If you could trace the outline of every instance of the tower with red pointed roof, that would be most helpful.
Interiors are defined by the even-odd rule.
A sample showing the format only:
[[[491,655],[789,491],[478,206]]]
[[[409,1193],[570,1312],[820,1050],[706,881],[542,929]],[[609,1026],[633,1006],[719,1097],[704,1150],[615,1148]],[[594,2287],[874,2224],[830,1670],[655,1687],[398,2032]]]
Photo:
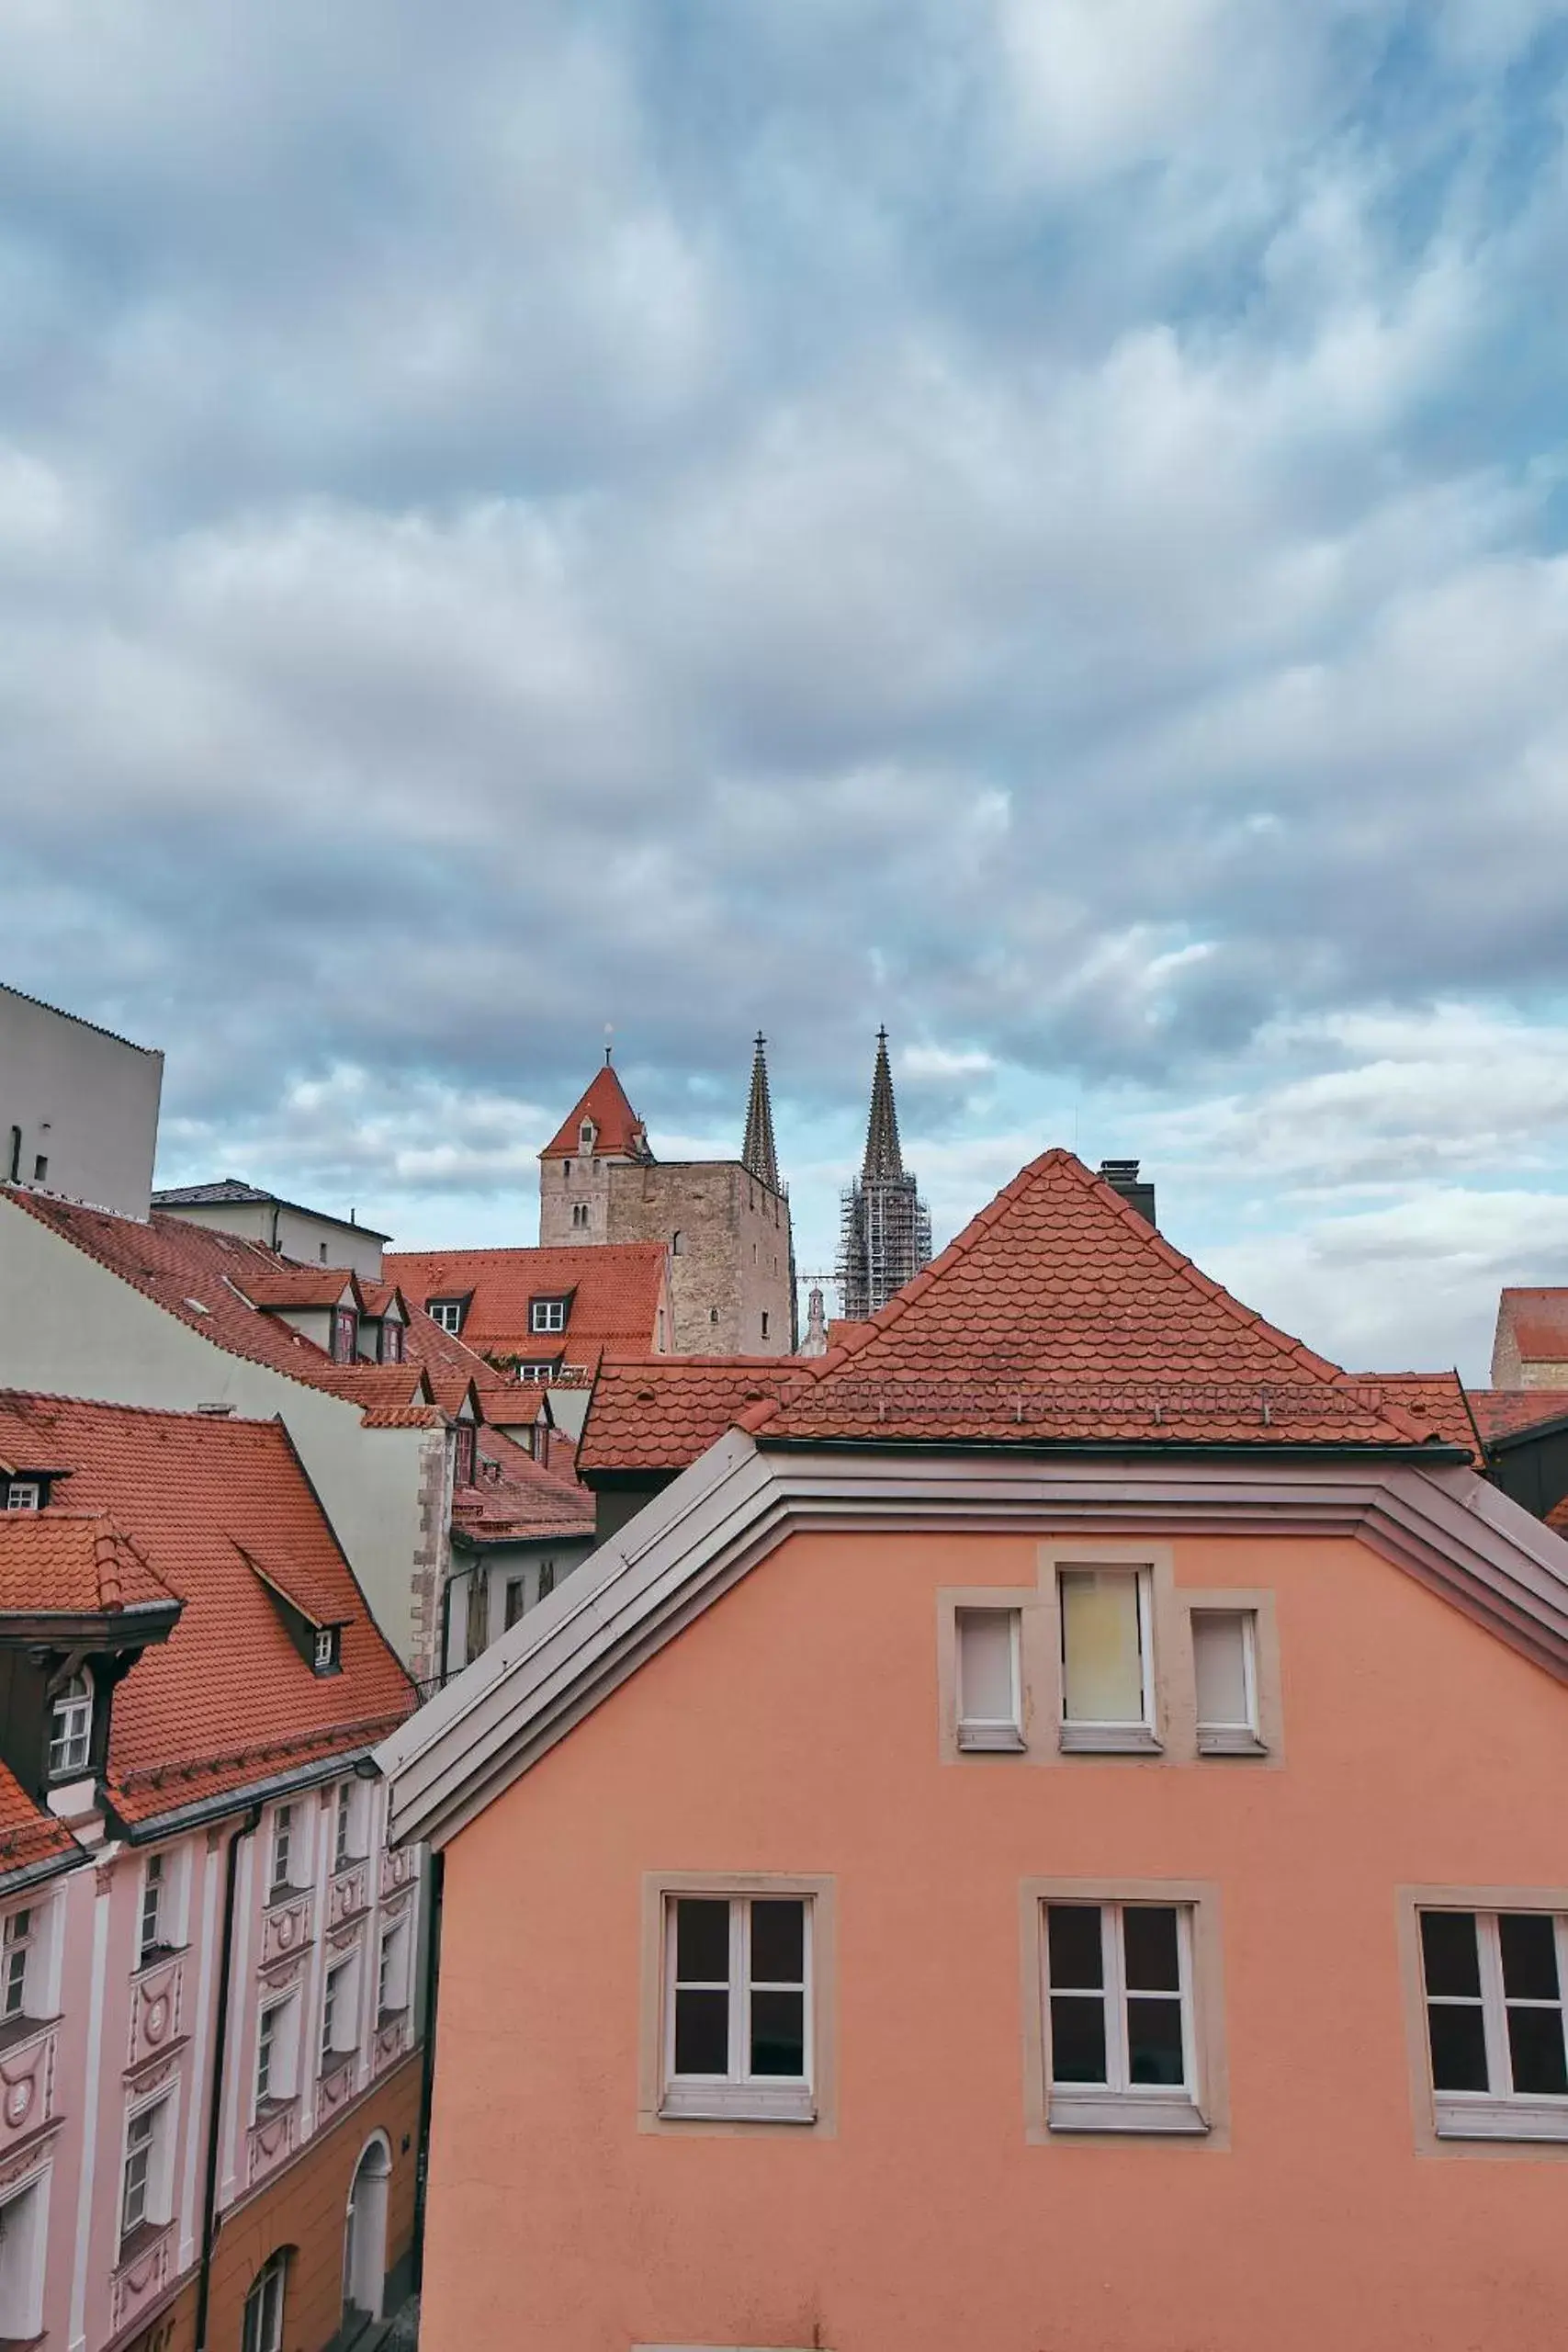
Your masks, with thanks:
[[[880,1309],[929,1263],[932,1253],[930,1210],[919,1197],[917,1178],[904,1169],[885,1025],[878,1034],[865,1149],[860,1179],[842,1193],[839,1281],[843,1318],[859,1323]]]
[[[738,1160],[657,1160],[642,1121],[624,1090],[607,1046],[604,1063],[540,1155],[540,1246],[553,1249],[660,1240],[669,1248],[673,1351],[685,1354],[785,1354],[795,1342],[795,1282],[788,1194],[779,1172],[763,1036],[756,1036],[742,1150]]]

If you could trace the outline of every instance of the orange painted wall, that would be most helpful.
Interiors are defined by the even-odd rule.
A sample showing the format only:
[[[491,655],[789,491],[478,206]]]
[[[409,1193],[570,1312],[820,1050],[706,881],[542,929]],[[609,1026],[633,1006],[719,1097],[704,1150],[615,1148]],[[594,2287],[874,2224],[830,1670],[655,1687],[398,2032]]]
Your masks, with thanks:
[[[998,1536],[796,1535],[615,1696],[448,1848],[422,2343],[441,2352],[626,2352],[630,2345],[826,2346],[836,2352],[1542,2352],[1568,2337],[1568,2167],[1551,2154],[1417,2155],[1395,1921],[1398,1884],[1559,1886],[1568,1880],[1568,1695],[1380,1556],[1348,1541],[1191,1539],[1175,1544],[1178,1587],[1269,1587],[1278,1595],[1286,1766],[938,1760],[935,1590],[1035,1581],[1035,1540]],[[1018,1884],[1042,1875],[1215,1879],[1221,1889],[1232,2145],[1025,2142]],[[839,2131],[834,2138],[638,2132],[641,1877],[645,1870],[831,1871],[838,1879]]]

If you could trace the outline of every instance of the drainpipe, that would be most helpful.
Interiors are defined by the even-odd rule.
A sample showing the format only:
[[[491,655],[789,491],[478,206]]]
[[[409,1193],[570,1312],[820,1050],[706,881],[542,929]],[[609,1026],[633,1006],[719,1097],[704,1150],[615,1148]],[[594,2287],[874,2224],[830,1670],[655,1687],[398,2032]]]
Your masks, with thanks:
[[[414,2220],[411,2266],[411,2285],[415,2295],[422,2291],[423,2278],[430,2126],[434,2072],[436,2018],[444,1889],[444,1854],[434,1851],[429,1860],[429,1936],[424,2007],[424,2033],[422,2055],[421,2100],[417,2146]]]
[[[211,2264],[218,2229],[217,2204],[221,2118],[229,2030],[233,1932],[239,1855],[242,1841],[254,1833],[261,1817],[261,1805],[254,1804],[237,1825],[227,1850],[216,2021],[208,2123],[200,2256],[194,2333],[195,2352],[207,2352]]]

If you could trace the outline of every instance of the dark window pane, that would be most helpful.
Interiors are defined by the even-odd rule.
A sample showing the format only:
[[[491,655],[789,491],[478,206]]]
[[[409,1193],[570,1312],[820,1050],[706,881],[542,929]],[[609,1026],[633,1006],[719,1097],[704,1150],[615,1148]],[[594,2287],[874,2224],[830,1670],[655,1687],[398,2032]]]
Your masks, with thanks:
[[[677,1905],[677,1978],[682,1981],[728,1982],[729,1972],[729,1907],[728,1902],[710,1899],[681,1899]]]
[[[1177,1914],[1173,1906],[1128,1906],[1122,1914],[1126,1983],[1131,1989],[1148,1991],[1176,1991],[1179,1989]]]
[[[791,1984],[804,1981],[804,1904],[797,1900],[757,1900],[751,1904],[751,1944],[750,1974],[753,1982]]]
[[[750,2071],[755,2075],[801,2077],[804,2073],[804,1995],[797,1992],[756,1992],[751,1996]]]
[[[1127,2001],[1129,2080],[1135,2085],[1180,2085],[1184,2080],[1180,2005],[1178,1999],[1132,1997]]]
[[[1427,2007],[1434,2086],[1440,2090],[1485,2091],[1489,2089],[1482,2012],[1479,2006],[1450,2006],[1438,2002]]]
[[[1562,2016],[1559,2008],[1508,2008],[1507,2018],[1513,2086],[1516,2093],[1552,2096],[1568,2094],[1568,2067],[1565,2064]]]
[[[1508,1998],[1556,2000],[1559,1991],[1554,1922],[1548,1914],[1502,1915],[1499,1928],[1505,1990]]]
[[[1053,1988],[1100,1988],[1103,1983],[1100,1911],[1098,1905],[1052,1905],[1048,1908],[1048,1941],[1050,1981]]]
[[[1426,1912],[1420,1916],[1426,1988],[1428,1994],[1479,1996],[1480,1984],[1476,1934],[1473,1914]]]
[[[1051,2072],[1055,2083],[1106,2083],[1106,2047],[1103,2001],[1095,1998],[1053,1996],[1050,2004],[1052,2041]]]
[[[728,2070],[728,1995],[722,1991],[680,1991],[676,1993],[674,2074],[726,2075]]]

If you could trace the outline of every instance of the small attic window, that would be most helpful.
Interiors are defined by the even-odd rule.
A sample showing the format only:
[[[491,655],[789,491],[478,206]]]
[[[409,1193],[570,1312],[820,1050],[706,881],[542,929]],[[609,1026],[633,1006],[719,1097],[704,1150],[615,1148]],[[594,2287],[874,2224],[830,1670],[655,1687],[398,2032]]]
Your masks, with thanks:
[[[312,1659],[313,1669],[319,1677],[340,1671],[341,1663],[341,1631],[337,1626],[322,1625],[315,1629]]]
[[[434,1322],[450,1335],[457,1336],[460,1332],[463,1310],[460,1300],[426,1300],[426,1312]]]
[[[580,1146],[585,1151],[592,1150],[594,1142],[596,1132],[592,1121],[586,1119],[580,1124]]]
[[[530,1330],[536,1333],[558,1332],[565,1329],[568,1302],[565,1296],[534,1298],[530,1303]]]
[[[338,1363],[350,1363],[355,1361],[357,1349],[358,1317],[354,1306],[341,1306],[333,1310],[332,1357]]]
[[[403,1362],[403,1332],[401,1325],[389,1317],[382,1319],[379,1337],[379,1360],[385,1364]]]
[[[5,1508],[9,1510],[37,1510],[42,1508],[44,1498],[41,1482],[29,1479],[9,1479],[5,1489]]]

